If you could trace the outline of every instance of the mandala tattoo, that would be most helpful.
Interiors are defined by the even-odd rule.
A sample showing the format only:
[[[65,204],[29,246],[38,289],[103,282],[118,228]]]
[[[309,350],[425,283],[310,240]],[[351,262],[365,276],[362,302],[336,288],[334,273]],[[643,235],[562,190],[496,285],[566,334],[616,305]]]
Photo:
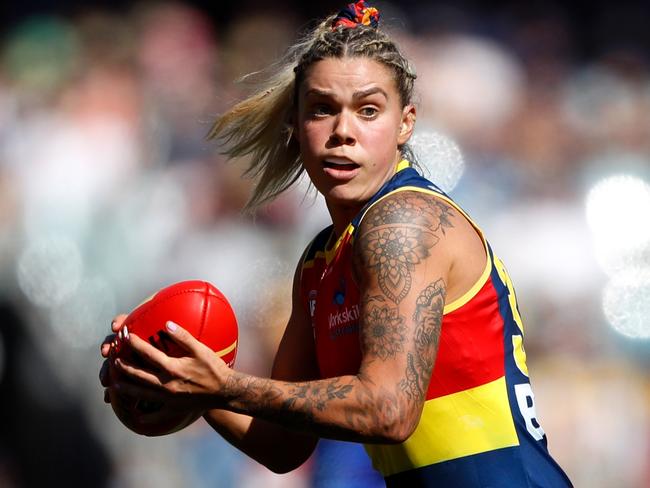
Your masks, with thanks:
[[[452,214],[451,207],[439,199],[416,193],[401,193],[398,198],[387,198],[371,209],[364,219],[373,227],[390,224],[409,223],[430,228],[433,232],[440,230],[444,234],[445,228],[453,227],[451,220]]]
[[[370,354],[383,360],[387,359],[395,356],[397,352],[402,352],[406,328],[404,325],[404,318],[398,314],[397,308],[390,309],[386,307],[374,307],[369,312],[365,321],[365,333],[363,337],[364,347]]]
[[[453,209],[441,200],[418,192],[404,192],[383,200],[369,210],[362,223],[363,231],[356,243],[353,263],[357,275],[376,283],[377,289],[363,300],[364,317],[362,346],[372,360],[386,361],[406,352],[406,365],[402,380],[389,386],[373,385],[361,370],[357,376],[298,382],[287,382],[253,377],[233,371],[222,390],[225,399],[234,410],[293,426],[314,428],[314,421],[335,402],[354,397],[356,407],[344,409],[348,428],[340,427],[340,434],[356,438],[348,431],[377,433],[377,440],[385,439],[386,426],[397,426],[405,432],[414,425],[402,427],[404,411],[416,411],[425,395],[434,362],[440,333],[445,294],[445,283],[441,278],[427,286],[418,295],[413,315],[414,335],[407,334],[406,317],[399,314],[399,306],[412,289],[414,269],[430,255],[431,248],[437,244],[447,228],[452,227]],[[317,432],[330,433],[338,428],[329,421],[315,428]]]
[[[429,250],[439,242],[439,233],[444,234],[446,228],[453,227],[451,221],[452,211],[450,206],[435,198],[417,193],[405,193],[393,198],[387,198],[371,208],[364,220],[364,225],[369,229],[359,241],[360,248],[365,266],[376,274],[380,288],[387,298],[398,304],[406,297],[412,287],[412,273],[417,265],[430,255]]]
[[[418,228],[402,226],[386,226],[386,227],[371,231],[364,235],[364,246],[366,250],[368,266],[376,270],[380,287],[387,297],[396,303],[401,302],[411,289],[411,273],[416,265],[430,255],[428,251],[439,239],[433,234]]]

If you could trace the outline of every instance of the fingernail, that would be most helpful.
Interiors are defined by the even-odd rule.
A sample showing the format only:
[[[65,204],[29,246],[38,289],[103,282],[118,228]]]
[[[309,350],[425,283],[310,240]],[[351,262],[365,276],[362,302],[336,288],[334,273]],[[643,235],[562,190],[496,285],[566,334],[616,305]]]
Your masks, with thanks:
[[[123,333],[125,340],[127,340],[128,341],[130,337],[129,336],[128,326],[127,328],[126,324],[123,328]]]
[[[178,328],[178,325],[175,323],[171,321],[167,321],[166,324],[167,329],[171,332],[175,332]]]
[[[120,340],[123,340],[124,338],[122,330],[121,329],[118,333],[118,336]]]

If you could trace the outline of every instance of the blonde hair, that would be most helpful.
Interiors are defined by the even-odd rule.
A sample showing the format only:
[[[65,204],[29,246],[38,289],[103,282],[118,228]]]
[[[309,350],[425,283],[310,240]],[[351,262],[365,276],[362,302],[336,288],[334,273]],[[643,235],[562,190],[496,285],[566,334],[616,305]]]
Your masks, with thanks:
[[[295,183],[303,172],[298,144],[293,135],[292,117],[295,111],[298,90],[308,68],[317,61],[327,58],[362,57],[373,59],[389,67],[394,75],[402,106],[409,104],[412,97],[415,74],[410,64],[390,38],[379,29],[363,25],[359,25],[353,28],[339,27],[332,29],[332,23],[336,16],[332,15],[324,20],[302,40],[291,47],[272,75],[261,85],[256,93],[245,99],[217,118],[208,134],[208,139],[217,139],[222,145],[222,152],[230,158],[249,156],[250,162],[244,174],[257,180],[255,188],[245,208],[249,212],[272,200]]]

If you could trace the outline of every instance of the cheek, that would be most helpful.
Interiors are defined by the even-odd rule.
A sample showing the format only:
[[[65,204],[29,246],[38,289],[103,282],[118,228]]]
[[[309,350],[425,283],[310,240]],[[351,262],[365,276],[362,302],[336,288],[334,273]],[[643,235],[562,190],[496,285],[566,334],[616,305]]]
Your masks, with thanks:
[[[307,123],[303,123],[300,128],[300,132],[299,139],[302,152],[303,151],[312,151],[323,145],[325,140],[327,140],[328,134],[326,130],[325,131],[321,124]]]
[[[398,132],[395,127],[395,124],[387,120],[384,122],[369,126],[368,130],[364,131],[363,145],[369,150],[373,152],[385,151],[387,148],[394,149],[397,143],[397,138]]]

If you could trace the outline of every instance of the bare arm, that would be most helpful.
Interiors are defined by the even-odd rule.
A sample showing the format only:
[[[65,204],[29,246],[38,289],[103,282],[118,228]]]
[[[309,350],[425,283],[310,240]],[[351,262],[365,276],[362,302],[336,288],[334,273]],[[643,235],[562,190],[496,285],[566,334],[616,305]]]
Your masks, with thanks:
[[[223,362],[217,361],[181,329],[170,334],[188,349],[192,357],[176,359],[168,357],[132,334],[131,343],[137,351],[163,370],[164,375],[148,372],[118,361],[117,365],[126,373],[157,387],[181,400],[185,399],[194,405],[203,404],[262,419],[295,431],[312,435],[363,442],[396,443],[407,439],[418,422],[436,353],[450,263],[450,243],[445,235],[455,213],[441,201],[418,193],[404,192],[386,198],[371,209],[360,227],[354,253],[354,265],[361,296],[360,342],[362,349],[362,361],[358,374],[325,379],[300,381],[259,378],[228,369]],[[251,422],[225,434],[240,439],[253,430]]]
[[[282,473],[290,471],[301,465],[312,453],[318,440],[316,436],[287,429],[276,423],[269,422],[259,418],[222,409],[211,409],[204,414],[205,420],[230,443],[249,456],[275,472]],[[301,303],[300,296],[300,281],[301,259],[294,277],[292,304],[292,312],[275,357],[272,373],[272,379],[291,381],[310,380],[316,378],[318,374],[315,359],[314,343],[310,320]],[[282,449],[278,448],[278,439],[282,439]]]
[[[229,408],[322,436],[361,442],[402,442],[410,435],[418,422],[435,357],[444,301],[448,262],[442,242],[446,226],[450,227],[450,208],[438,200],[411,193],[395,195],[373,207],[359,229],[354,256],[355,273],[362,293],[360,335],[362,350],[362,363],[358,374],[308,382],[282,382],[254,377],[235,372],[228,377],[222,391]]]

